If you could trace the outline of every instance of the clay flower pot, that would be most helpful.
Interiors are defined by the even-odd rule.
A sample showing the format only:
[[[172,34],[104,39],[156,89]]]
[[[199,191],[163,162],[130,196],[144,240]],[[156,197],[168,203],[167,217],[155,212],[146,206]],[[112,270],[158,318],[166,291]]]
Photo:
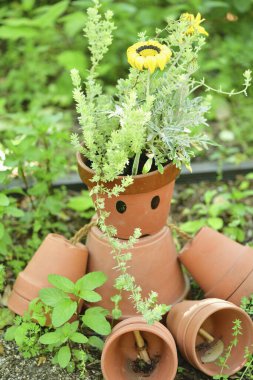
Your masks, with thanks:
[[[205,291],[205,297],[213,297],[231,301],[239,305],[243,296],[248,296],[253,293],[253,249],[235,242],[222,234],[207,227],[203,227],[196,235],[183,249],[180,253],[179,258],[182,263],[200,286]]]
[[[67,239],[60,235],[56,234],[49,234],[42,243],[24,270],[25,271],[20,272],[14,285],[13,290],[8,301],[8,307],[17,314],[22,315],[28,308],[29,302],[39,296],[39,292],[42,288],[52,286],[47,279],[49,274],[56,274],[64,276],[75,282],[86,273],[86,269],[88,254],[88,252],[85,246],[79,243],[76,245],[71,244]]]
[[[102,195],[105,200],[105,208],[110,214],[106,221],[109,225],[113,225],[117,230],[117,237],[124,239],[128,239],[133,233],[135,228],[141,228],[142,235],[154,234],[161,230],[166,223],[169,211],[175,180],[179,173],[179,169],[173,164],[168,164],[164,169],[164,173],[160,174],[157,170],[144,175],[133,176],[134,180],[133,184],[127,187],[124,192],[117,197],[114,196],[109,199],[106,195]],[[90,181],[95,173],[85,163],[82,155],[79,152],[77,155],[78,169],[81,180],[86,184],[90,190],[95,184]],[[119,176],[117,180],[106,184],[107,188],[112,188],[116,184],[120,184],[123,177]]]
[[[128,264],[129,268],[128,273],[134,277],[138,285],[141,286],[143,297],[147,297],[151,290],[158,292],[158,302],[170,305],[180,301],[184,299],[189,289],[189,284],[188,280],[183,274],[179,263],[177,259],[177,254],[169,228],[164,227],[158,233],[145,237],[139,239],[132,249],[126,251],[132,253],[132,257]],[[86,244],[89,252],[89,256],[87,272],[97,271],[101,270],[107,275],[108,279],[106,283],[100,288],[100,293],[103,299],[97,304],[111,310],[114,304],[111,302],[110,297],[115,294],[114,281],[118,274],[114,268],[116,264],[111,253],[112,249],[97,226],[92,228],[88,235]],[[124,318],[137,315],[129,298],[128,292],[123,291],[120,307]]]
[[[239,340],[237,346],[231,350],[231,354],[227,362],[228,368],[224,369],[223,373],[229,376],[240,370],[246,364],[245,353],[246,346],[252,351],[253,347],[253,325],[249,316],[240,308],[229,302],[217,299],[208,299],[200,301],[184,301],[174,306],[169,313],[167,317],[167,326],[175,339],[179,349],[184,358],[196,368],[208,375],[213,376],[220,373],[221,369],[217,364],[217,360],[207,363],[203,363],[202,358],[203,352],[201,353],[200,345],[206,344],[205,339],[199,334],[199,330],[203,329],[216,339],[222,341],[224,346],[223,356],[233,338],[232,333],[233,321],[238,319],[241,321],[242,335],[239,335]]]
[[[133,332],[138,330],[144,338],[149,356],[156,364],[153,370],[147,378],[151,380],[174,380],[177,369],[177,353],[175,343],[173,338],[169,331],[160,323],[156,323],[152,325],[148,325],[142,317],[134,317],[121,322],[115,326],[110,335],[106,340],[101,359],[101,367],[105,380],[138,380],[146,377],[136,370],[135,364],[138,353]]]

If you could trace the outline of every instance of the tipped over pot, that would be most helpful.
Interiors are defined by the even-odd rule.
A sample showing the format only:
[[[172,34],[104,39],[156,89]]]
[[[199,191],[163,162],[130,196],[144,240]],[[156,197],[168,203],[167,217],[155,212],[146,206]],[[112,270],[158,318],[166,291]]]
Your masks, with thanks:
[[[253,292],[253,249],[242,245],[232,240],[220,233],[208,227],[203,227],[191,241],[187,243],[180,253],[179,259],[206,294],[204,296],[208,298],[212,297],[219,298],[230,301],[240,306],[242,297],[251,295]]]
[[[188,362],[196,368],[210,376],[218,375],[221,371],[221,367],[217,364],[220,356],[225,356],[227,349],[234,338],[233,333],[234,321],[240,320],[241,324],[241,335],[238,336],[238,342],[235,348],[233,347],[226,363],[227,367],[224,368],[222,373],[229,376],[239,371],[245,364],[247,360],[245,357],[245,349],[248,348],[250,352],[253,352],[253,325],[249,316],[241,309],[235,305],[229,302],[217,299],[208,299],[200,301],[184,301],[172,307],[167,317],[167,325],[173,336],[181,353]]]
[[[24,270],[20,272],[14,284],[13,290],[8,301],[8,307],[17,314],[23,315],[26,310],[28,310],[29,302],[39,296],[39,291],[43,288],[52,286],[48,281],[48,274],[57,274],[66,277],[75,282],[86,273],[86,269],[88,254],[87,248],[81,244],[74,245],[63,236],[56,234],[49,234],[42,243]]]
[[[133,233],[135,228],[140,228],[143,235],[149,235],[154,234],[163,228],[166,223],[170,209],[170,205],[174,187],[175,180],[179,173],[179,171],[174,164],[170,163],[164,167],[164,171],[162,175],[158,170],[150,172],[147,174],[141,174],[133,177],[133,184],[127,187],[124,192],[117,197],[115,196],[109,197],[103,194],[105,201],[105,210],[111,213],[106,220],[106,224],[114,226],[117,230],[117,237],[124,239],[128,239]],[[90,181],[94,175],[94,171],[86,165],[84,157],[79,153],[77,153],[77,159],[79,175],[84,184],[90,189],[96,184]],[[116,184],[120,184],[123,177],[119,176],[115,181],[104,184],[108,188],[113,188]]]
[[[101,363],[102,372],[105,380],[138,380],[143,378],[153,380],[174,380],[177,370],[177,354],[175,342],[171,334],[162,324],[157,322],[152,325],[148,325],[142,317],[133,317],[121,322],[115,326],[111,333],[106,340],[102,354]],[[145,346],[151,361],[150,366],[142,362],[139,355],[134,335],[134,331],[139,331],[145,342]]]

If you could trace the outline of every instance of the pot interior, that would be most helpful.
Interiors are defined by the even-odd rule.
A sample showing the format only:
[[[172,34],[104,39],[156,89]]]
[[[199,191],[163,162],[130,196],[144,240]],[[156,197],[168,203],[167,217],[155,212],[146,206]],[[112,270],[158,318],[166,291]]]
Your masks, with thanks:
[[[252,350],[253,336],[253,326],[245,315],[239,311],[230,309],[224,309],[211,314],[200,327],[214,337],[215,341],[221,340],[224,345],[224,350],[220,357],[224,357],[231,343],[234,338],[233,333],[234,321],[239,320],[241,321],[241,335],[238,335],[238,342],[236,346],[232,348],[231,353],[226,363],[228,367],[223,369],[223,374],[231,374],[236,372],[243,366],[246,361],[244,357],[246,347]],[[222,367],[218,365],[220,359],[218,359],[211,363],[202,363],[201,358],[205,349],[200,349],[199,345],[202,344],[202,346],[206,344],[206,340],[197,333],[195,343],[195,353],[200,366],[212,374],[220,373]],[[199,349],[196,349],[197,345]]]
[[[175,370],[175,353],[173,353],[172,348],[159,336],[147,331],[140,331],[143,338],[146,343],[149,356],[152,362],[151,367],[141,370],[140,362],[138,359],[138,353],[133,332],[131,331],[118,336],[112,341],[107,349],[106,355],[104,358],[104,363],[105,373],[108,379],[127,380],[140,380],[145,379],[156,380],[173,379]]]

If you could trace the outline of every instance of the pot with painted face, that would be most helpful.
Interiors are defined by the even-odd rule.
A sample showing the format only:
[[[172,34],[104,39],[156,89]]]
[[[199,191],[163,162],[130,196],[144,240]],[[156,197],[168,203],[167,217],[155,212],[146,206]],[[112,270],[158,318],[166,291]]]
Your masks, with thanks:
[[[227,349],[234,338],[233,333],[234,322],[240,320],[240,335],[238,335],[238,342],[236,346],[232,348],[226,363],[228,367],[223,368],[222,374],[230,376],[238,371],[246,364],[245,351],[247,347],[253,353],[253,324],[249,316],[239,307],[229,302],[218,299],[208,299],[200,301],[184,301],[172,307],[167,317],[167,326],[174,338],[181,353],[188,362],[196,368],[210,376],[218,375],[221,371],[221,366],[218,365],[219,357],[225,356]]]
[[[143,235],[148,235],[155,234],[163,228],[167,220],[176,177],[179,175],[179,170],[174,164],[170,163],[164,167],[164,171],[162,175],[158,170],[152,171],[147,174],[142,174],[133,176],[133,183],[125,189],[124,193],[120,194],[118,197],[114,196],[110,198],[103,194],[105,201],[105,210],[111,213],[106,220],[106,224],[114,226],[117,230],[117,237],[124,239],[128,239],[133,233],[135,228],[140,228]],[[79,153],[77,153],[77,159],[79,175],[84,184],[90,189],[94,186],[94,182],[90,182],[95,173],[86,163],[85,158]],[[113,188],[116,184],[120,184],[123,177],[119,176],[115,181],[104,184],[108,188]]]
[[[203,227],[190,242],[188,242],[179,254],[179,259],[205,293],[206,298],[214,297],[230,301],[240,306],[242,297],[251,295],[253,292],[253,248],[244,246],[232,240],[220,233],[208,227]]]
[[[48,274],[57,274],[66,277],[75,282],[86,273],[88,254],[87,248],[83,245],[79,243],[74,245],[63,236],[56,234],[49,234],[42,243],[24,270],[20,272],[14,284],[12,292],[8,301],[8,307],[17,314],[22,315],[28,310],[29,302],[39,296],[39,291],[43,288],[52,286],[48,281]]]
[[[171,334],[162,324],[157,322],[152,325],[148,325],[142,317],[134,317],[125,320],[116,325],[106,340],[102,353],[101,366],[105,380],[138,380],[146,377],[151,380],[174,380],[177,370],[177,354],[175,342]],[[139,331],[144,340],[146,349],[152,364],[143,366],[138,357],[138,351],[134,335],[134,331]]]

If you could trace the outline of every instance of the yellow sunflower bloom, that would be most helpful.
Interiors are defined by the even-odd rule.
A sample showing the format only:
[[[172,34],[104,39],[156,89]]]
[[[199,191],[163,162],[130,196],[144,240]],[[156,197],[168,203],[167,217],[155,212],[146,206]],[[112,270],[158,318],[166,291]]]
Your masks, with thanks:
[[[152,74],[156,68],[160,68],[160,70],[163,70],[165,66],[169,61],[172,54],[171,50],[165,45],[163,45],[156,41],[150,40],[149,41],[139,42],[136,43],[127,49],[127,58],[130,65],[135,68],[139,70],[148,69]]]
[[[196,17],[193,14],[185,13],[181,15],[180,19],[185,21],[189,21],[190,25],[186,32],[186,34],[193,34],[197,32],[198,33],[203,34],[208,36],[209,35],[205,28],[200,25],[205,19],[201,19],[201,15],[199,12]]]

